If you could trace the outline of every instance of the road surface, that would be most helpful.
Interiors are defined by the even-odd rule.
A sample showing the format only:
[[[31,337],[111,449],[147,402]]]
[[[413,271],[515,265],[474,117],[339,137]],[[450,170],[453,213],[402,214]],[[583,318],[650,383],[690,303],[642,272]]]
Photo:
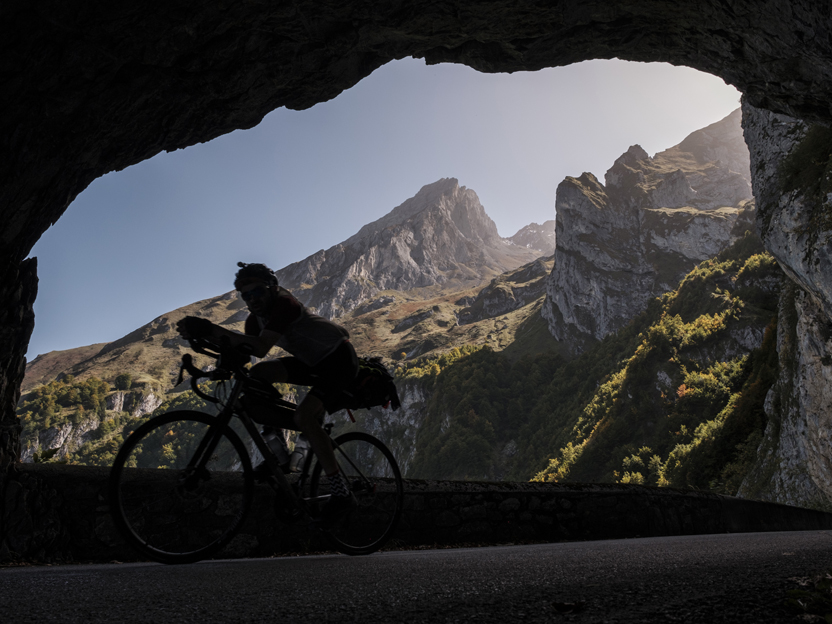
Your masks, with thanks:
[[[219,560],[184,566],[146,564],[75,565],[0,569],[0,621],[10,624],[55,622],[68,623],[105,622],[122,624],[168,622],[219,623],[242,622],[496,622],[503,624],[519,622],[797,622],[796,615],[782,607],[786,589],[794,585],[788,579],[832,568],[832,531],[794,532],[697,536],[461,549],[386,552],[359,558],[334,555],[248,560]]]

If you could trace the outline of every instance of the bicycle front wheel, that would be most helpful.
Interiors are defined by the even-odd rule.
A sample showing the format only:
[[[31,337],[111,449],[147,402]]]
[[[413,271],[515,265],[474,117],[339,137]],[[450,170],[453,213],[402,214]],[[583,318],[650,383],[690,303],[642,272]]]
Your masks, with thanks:
[[[402,512],[404,487],[399,468],[392,454],[383,443],[373,436],[362,432],[350,432],[335,438],[333,444],[335,455],[341,470],[346,477],[357,505],[346,517],[329,530],[328,535],[334,547],[341,552],[350,555],[364,555],[374,552],[383,546],[391,536],[399,521]],[[329,497],[329,486],[320,464],[316,462],[310,478],[310,493],[312,501],[323,502]]]
[[[211,556],[230,541],[242,524],[250,507],[253,493],[253,478],[250,459],[239,436],[228,427],[218,429],[215,418],[201,412],[175,411],[150,419],[129,436],[118,453],[110,473],[109,484],[110,508],[115,523],[129,543],[148,558],[164,563],[190,563]],[[216,444],[209,456],[205,451],[216,436]]]

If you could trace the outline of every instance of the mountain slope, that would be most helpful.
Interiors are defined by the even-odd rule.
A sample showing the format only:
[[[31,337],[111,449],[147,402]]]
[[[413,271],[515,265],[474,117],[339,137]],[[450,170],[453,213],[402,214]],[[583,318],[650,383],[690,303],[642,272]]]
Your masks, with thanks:
[[[771,318],[776,315],[782,272],[751,234],[715,258],[701,263],[684,280],[619,332],[612,334],[569,362],[552,351],[515,360],[484,347],[472,352],[445,355],[427,362],[402,364],[399,371],[403,410],[393,415],[377,410],[362,415],[360,424],[398,448],[412,478],[525,479],[646,483],[713,490],[734,495],[751,468],[767,421],[763,406],[776,366]]]
[[[478,285],[484,280],[532,261],[541,253],[500,239],[495,225],[485,212],[473,190],[461,187],[455,178],[446,178],[425,186],[414,196],[380,219],[363,227],[359,232],[342,243],[281,269],[278,274],[281,283],[307,305],[328,318],[340,317],[384,290],[404,291],[435,286],[458,290]]]

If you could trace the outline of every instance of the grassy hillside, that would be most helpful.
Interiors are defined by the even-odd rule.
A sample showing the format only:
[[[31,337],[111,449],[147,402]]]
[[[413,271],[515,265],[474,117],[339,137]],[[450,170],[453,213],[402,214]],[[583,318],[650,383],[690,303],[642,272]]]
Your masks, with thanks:
[[[115,342],[42,355],[30,363],[18,412],[22,422],[22,460],[27,461],[49,459],[83,464],[108,465],[124,436],[152,415],[180,407],[211,410],[182,386],[174,388],[182,354],[190,350],[174,329],[177,321],[188,314],[202,317],[239,332],[249,312],[233,291],[162,315]],[[523,305],[530,296],[543,291],[543,279],[551,269],[551,260],[535,262],[534,271],[512,271],[491,282],[492,291],[499,281],[499,296],[510,309],[509,313],[491,316],[480,306],[475,309],[478,320],[459,326],[456,317],[478,301],[479,288],[450,293],[438,288],[384,293],[340,320],[349,330],[360,355],[378,355],[405,365],[470,343],[487,344],[496,349],[510,348],[515,357],[555,344],[539,318],[540,296]],[[97,389],[95,408],[78,399],[90,383]],[[198,367],[213,363],[209,358],[194,356]],[[280,357],[279,349],[268,357]],[[524,295],[515,300],[514,291]]]
[[[409,360],[442,353],[466,344],[488,344],[498,351],[513,344],[517,337],[529,331],[528,320],[536,316],[540,298],[507,314],[486,318],[461,326],[457,325],[457,318],[476,298],[481,288],[489,283],[484,281],[480,287],[459,291],[448,291],[438,287],[402,292],[394,291],[384,292],[338,321],[347,327],[359,354],[380,356],[394,361]],[[129,374],[137,387],[157,388],[164,392],[172,387],[177,376],[182,354],[188,351],[187,344],[178,337],[175,327],[177,321],[187,315],[199,316],[233,330],[242,331],[248,310],[233,291],[164,314],[120,339],[104,345],[95,345],[41,355],[28,365],[23,386],[24,393],[68,373],[80,380],[95,377],[113,384],[118,374]],[[499,277],[502,289],[510,295],[513,288],[529,288],[529,281],[514,284],[511,277],[522,272],[522,268]],[[538,261],[546,272],[551,271],[552,260]],[[542,292],[543,277],[538,276],[534,282]],[[197,356],[199,366],[210,362]],[[541,344],[529,344],[528,348],[537,349]],[[282,355],[276,349],[269,357]],[[523,350],[522,345],[515,345],[514,351]],[[551,339],[543,344],[555,345]]]

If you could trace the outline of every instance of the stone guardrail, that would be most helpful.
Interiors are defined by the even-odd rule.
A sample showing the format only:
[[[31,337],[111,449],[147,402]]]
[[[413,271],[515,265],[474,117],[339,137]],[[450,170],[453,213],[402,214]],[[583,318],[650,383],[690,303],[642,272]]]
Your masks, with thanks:
[[[832,513],[705,493],[634,485],[461,482],[407,480],[403,516],[390,546],[401,547],[571,541],[732,532],[832,529]],[[23,464],[7,479],[2,498],[2,533],[0,541],[0,560],[19,560],[33,562],[100,562],[137,560],[137,556],[122,540],[111,521],[106,495],[108,468],[43,464]],[[220,553],[220,557],[264,557],[284,554],[316,552],[330,549],[321,535],[302,524],[284,525],[276,516],[273,492],[266,486],[257,486],[252,511],[239,535]]]

